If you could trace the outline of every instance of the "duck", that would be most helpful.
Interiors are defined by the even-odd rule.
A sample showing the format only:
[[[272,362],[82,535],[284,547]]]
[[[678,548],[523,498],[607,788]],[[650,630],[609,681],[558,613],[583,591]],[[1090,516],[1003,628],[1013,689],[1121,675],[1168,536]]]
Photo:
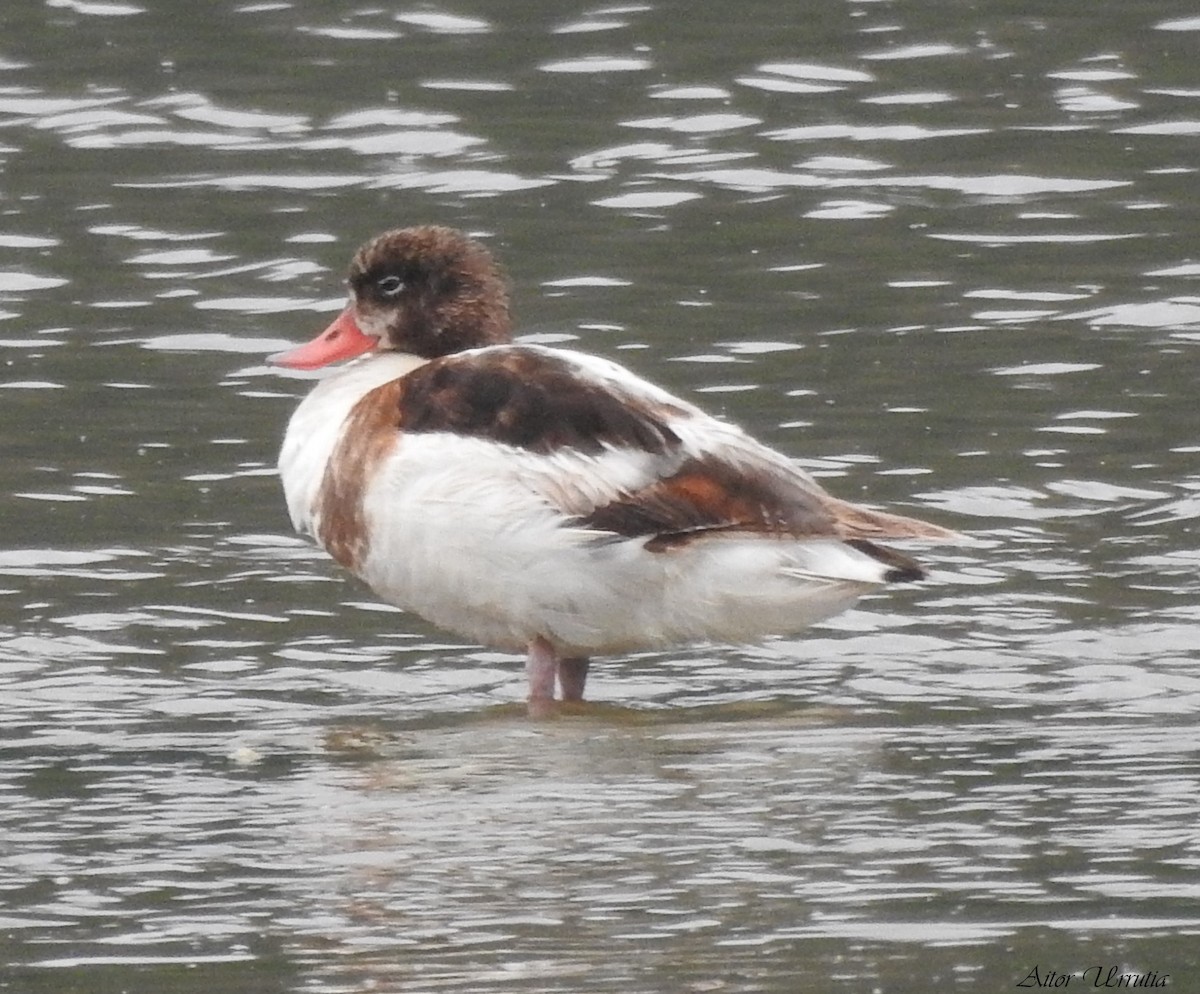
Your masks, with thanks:
[[[583,699],[592,657],[695,643],[746,644],[799,633],[885,586],[922,580],[927,572],[915,559],[885,543],[900,541],[952,542],[961,536],[934,523],[845,501],[830,494],[793,459],[608,359],[580,351],[514,341],[507,279],[485,244],[452,227],[424,225],[383,231],[358,248],[349,265],[346,307],[312,341],[270,357],[276,366],[306,371],[343,363],[318,381],[293,413],[284,434],[278,467],[291,523],[384,601],[473,643],[525,655],[528,709],[538,715]]]

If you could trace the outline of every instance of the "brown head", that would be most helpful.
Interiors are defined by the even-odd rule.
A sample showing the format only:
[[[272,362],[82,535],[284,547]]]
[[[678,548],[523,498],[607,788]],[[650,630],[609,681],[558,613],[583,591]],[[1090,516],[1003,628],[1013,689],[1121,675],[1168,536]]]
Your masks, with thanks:
[[[390,230],[371,239],[354,254],[348,275],[349,303],[340,316],[312,342],[272,357],[272,362],[297,368],[315,368],[374,349],[399,351],[430,359],[473,348],[511,342],[511,323],[506,282],[490,253],[482,244],[453,229],[433,225]]]

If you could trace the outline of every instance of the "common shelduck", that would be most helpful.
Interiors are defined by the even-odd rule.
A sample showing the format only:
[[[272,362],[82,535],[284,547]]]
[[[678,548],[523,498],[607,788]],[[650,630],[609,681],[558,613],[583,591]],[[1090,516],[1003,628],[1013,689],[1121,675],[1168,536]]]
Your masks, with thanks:
[[[859,597],[888,583],[921,579],[925,572],[912,558],[878,543],[897,539],[954,540],[957,534],[934,524],[845,502],[829,494],[792,460],[609,360],[576,351],[513,342],[506,282],[486,247],[458,231],[433,225],[387,231],[362,245],[350,264],[348,306],[317,339],[271,358],[282,366],[311,369],[360,356],[317,383],[295,412],[285,432],[279,468],[292,522],[384,600],[476,643],[526,653],[530,710],[550,710],[557,682],[562,701],[582,700],[590,656],[698,641],[745,643],[800,630],[851,606]]]

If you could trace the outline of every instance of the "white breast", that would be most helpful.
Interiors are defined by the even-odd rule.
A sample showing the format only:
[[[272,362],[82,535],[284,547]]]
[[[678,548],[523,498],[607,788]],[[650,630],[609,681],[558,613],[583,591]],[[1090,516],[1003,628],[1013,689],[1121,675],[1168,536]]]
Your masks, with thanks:
[[[344,423],[353,407],[370,391],[419,367],[426,361],[403,353],[377,353],[341,368],[319,382],[304,399],[291,417],[285,433],[278,466],[290,516],[296,531],[315,536],[314,512],[317,494],[331,456],[341,436]]]

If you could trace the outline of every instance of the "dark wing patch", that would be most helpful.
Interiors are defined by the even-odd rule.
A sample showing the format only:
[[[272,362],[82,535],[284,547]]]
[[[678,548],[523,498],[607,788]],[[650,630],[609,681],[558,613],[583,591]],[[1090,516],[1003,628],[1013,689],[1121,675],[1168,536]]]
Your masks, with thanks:
[[[920,580],[926,573],[915,560],[862,536],[902,538],[945,538],[954,534],[920,521],[846,504],[819,492],[791,484],[785,477],[728,464],[714,457],[689,459],[676,473],[600,507],[578,520],[582,526],[628,538],[645,538],[644,548],[652,552],[667,552],[706,537],[735,533],[782,539],[836,538],[887,567],[884,579],[893,582]]]
[[[891,582],[906,582],[922,580],[927,573],[922,566],[910,557],[894,550],[863,539],[848,539],[846,544],[868,555],[889,568],[884,575],[885,580]]]
[[[597,508],[580,520],[581,525],[627,537],[647,537],[646,547],[652,551],[664,551],[714,531],[749,532],[776,537],[836,536],[836,522],[821,499],[800,488],[785,487],[768,474],[737,467],[715,458],[696,457],[685,462],[675,473]]]
[[[595,455],[606,447],[627,447],[657,454],[672,450],[681,442],[667,422],[686,410],[653,402],[590,377],[563,358],[531,347],[511,346],[447,356],[430,361],[403,378],[399,406],[399,427],[406,433],[446,432],[482,438],[544,455],[567,448]]]

